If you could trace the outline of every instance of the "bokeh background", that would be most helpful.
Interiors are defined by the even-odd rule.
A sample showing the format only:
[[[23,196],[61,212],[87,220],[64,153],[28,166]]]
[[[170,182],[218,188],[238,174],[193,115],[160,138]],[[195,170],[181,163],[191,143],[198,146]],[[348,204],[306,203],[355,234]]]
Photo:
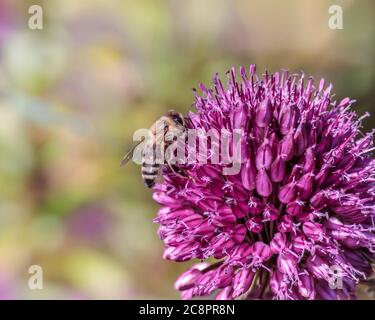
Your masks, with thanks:
[[[281,0],[232,1],[222,0],[157,1],[153,0],[86,0],[20,1],[0,0],[0,299],[109,299],[173,299],[179,297],[173,288],[173,281],[187,265],[162,260],[162,244],[156,234],[157,226],[151,222],[158,208],[151,199],[151,192],[143,186],[138,165],[131,164],[124,168],[119,167],[120,158],[131,144],[133,131],[148,126],[171,106],[185,113],[192,108],[193,97],[191,89],[201,81],[209,85],[215,71],[224,74],[229,67],[256,63],[258,72],[287,68],[294,72],[300,71],[332,81],[338,98],[349,96],[358,100],[355,107],[361,113],[375,109],[375,2],[370,0],[345,1]],[[42,5],[44,14],[44,30],[29,30],[28,25],[28,7],[34,4]],[[344,11],[344,30],[331,30],[328,26],[328,7],[333,4],[341,5]],[[28,289],[29,267],[34,264],[42,266],[44,273],[44,290]],[[374,128],[374,117],[365,122],[366,129]],[[361,298],[371,297],[362,291]]]

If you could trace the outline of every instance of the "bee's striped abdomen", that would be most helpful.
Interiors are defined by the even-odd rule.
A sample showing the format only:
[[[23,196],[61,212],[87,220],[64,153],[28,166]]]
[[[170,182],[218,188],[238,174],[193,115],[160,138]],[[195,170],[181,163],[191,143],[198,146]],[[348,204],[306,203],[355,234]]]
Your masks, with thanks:
[[[141,171],[143,180],[146,186],[150,188],[151,188],[155,185],[155,181],[159,173],[160,165],[158,164],[153,164],[145,163],[146,162],[142,163],[142,167]]]

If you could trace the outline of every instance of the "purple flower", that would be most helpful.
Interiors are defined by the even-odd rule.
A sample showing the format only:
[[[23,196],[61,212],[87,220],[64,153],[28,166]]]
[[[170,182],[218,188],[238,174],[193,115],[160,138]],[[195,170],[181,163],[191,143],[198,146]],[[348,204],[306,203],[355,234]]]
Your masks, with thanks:
[[[238,297],[252,299],[350,299],[355,297],[356,285],[371,275],[375,249],[374,217],[375,213],[375,163],[371,155],[373,141],[372,134],[360,132],[362,118],[349,108],[354,101],[346,98],[337,103],[331,93],[332,85],[326,86],[323,78],[315,88],[313,79],[302,74],[290,74],[286,71],[265,74],[260,79],[256,74],[255,66],[251,64],[249,74],[240,67],[240,80],[236,80],[235,69],[227,73],[228,80],[225,88],[218,76],[214,77],[214,86],[212,90],[200,85],[202,95],[195,95],[196,113],[189,113],[187,121],[188,129],[243,130],[243,148],[240,171],[234,175],[224,175],[221,170],[229,164],[219,163],[178,164],[178,173],[166,166],[163,172],[164,180],[154,187],[154,199],[162,206],[155,221],[160,224],[158,233],[165,245],[164,258],[180,262],[194,259],[216,261],[211,263],[201,262],[182,274],[175,285],[185,299],[214,294],[220,299],[233,299]]]

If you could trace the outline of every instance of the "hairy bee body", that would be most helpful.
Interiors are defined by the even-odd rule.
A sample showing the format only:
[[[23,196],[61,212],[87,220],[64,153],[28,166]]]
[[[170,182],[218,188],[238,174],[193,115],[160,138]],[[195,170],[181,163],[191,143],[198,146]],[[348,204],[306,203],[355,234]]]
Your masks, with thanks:
[[[166,115],[161,117],[153,124],[149,130],[149,137],[144,142],[144,146],[142,150],[141,173],[143,181],[148,188],[152,188],[155,184],[156,180],[160,173],[161,167],[165,164],[164,159],[165,150],[175,141],[169,137],[169,135],[174,136],[175,132],[182,133],[185,129],[185,124],[184,117],[179,113],[171,109]],[[134,148],[123,158],[123,164],[127,163],[131,157]],[[160,161],[161,158],[163,162]]]
[[[161,166],[160,164],[150,164],[142,163],[142,171],[141,169],[142,178],[145,184],[148,188],[152,188],[155,184],[156,179],[159,175],[160,170]]]

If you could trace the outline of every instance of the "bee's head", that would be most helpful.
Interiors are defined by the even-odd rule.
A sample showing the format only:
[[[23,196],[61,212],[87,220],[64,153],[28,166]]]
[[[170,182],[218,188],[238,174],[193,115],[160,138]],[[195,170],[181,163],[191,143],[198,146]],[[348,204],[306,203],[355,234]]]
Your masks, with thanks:
[[[185,126],[185,123],[184,118],[182,114],[174,110],[169,110],[167,114],[177,125]]]

